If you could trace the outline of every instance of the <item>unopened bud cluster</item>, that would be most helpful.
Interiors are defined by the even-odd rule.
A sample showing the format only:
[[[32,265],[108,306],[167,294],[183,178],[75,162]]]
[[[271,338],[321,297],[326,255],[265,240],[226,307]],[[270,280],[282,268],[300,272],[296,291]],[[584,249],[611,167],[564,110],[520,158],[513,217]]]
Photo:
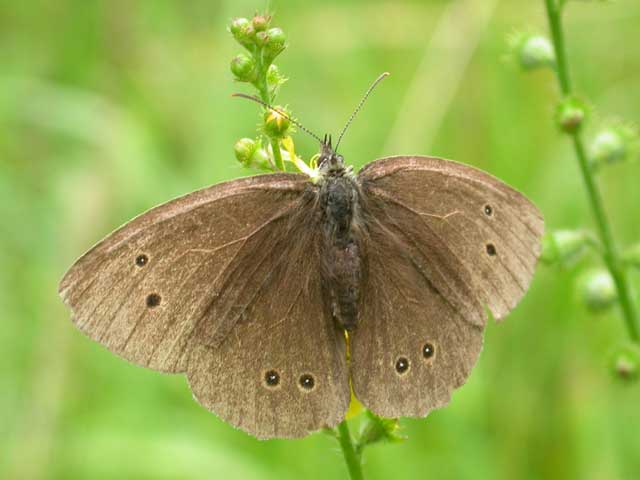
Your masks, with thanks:
[[[257,93],[257,98],[266,105],[272,105],[281,86],[286,82],[286,78],[281,74],[277,66],[273,63],[276,58],[286,47],[286,37],[281,28],[271,26],[272,18],[268,13],[249,18],[235,18],[229,26],[229,31],[237,42],[246,49],[246,53],[241,53],[231,60],[230,69],[236,81],[247,83],[253,86]],[[271,170],[286,170],[284,154],[279,143],[291,133],[290,113],[285,111],[282,107],[265,107],[259,130],[260,136],[257,140],[246,138],[239,139],[234,146],[236,158],[244,167]]]
[[[270,26],[272,16],[266,15],[257,15],[250,20],[246,18],[237,18],[232,21],[229,30],[237,42],[249,51],[250,55],[242,54],[235,57],[231,63],[231,70],[236,80],[255,84],[258,88],[260,82],[275,59],[286,48],[286,37],[282,29]],[[279,86],[283,81],[282,77],[275,75],[275,71],[270,73],[270,87]]]

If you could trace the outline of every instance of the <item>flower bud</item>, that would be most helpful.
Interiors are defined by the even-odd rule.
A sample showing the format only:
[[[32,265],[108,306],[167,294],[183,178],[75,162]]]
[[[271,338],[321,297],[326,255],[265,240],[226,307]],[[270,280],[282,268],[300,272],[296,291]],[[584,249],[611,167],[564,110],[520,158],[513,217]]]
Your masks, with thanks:
[[[262,148],[258,148],[255,152],[250,166],[257,169],[268,171],[273,171],[273,161],[272,157],[266,149]]]
[[[242,138],[235,143],[234,147],[234,151],[236,158],[239,162],[245,166],[250,166],[254,155],[259,145],[252,139],[248,138]]]
[[[549,232],[542,238],[542,252],[540,258],[541,261],[548,265],[557,264],[570,264],[575,262],[583,255],[591,241],[589,234],[585,231],[561,230]]]
[[[583,301],[589,310],[596,313],[605,311],[617,302],[617,292],[614,281],[609,272],[604,269],[595,269],[585,274],[581,282],[580,289],[580,293]]]
[[[239,139],[234,146],[234,152],[237,160],[244,166],[250,168],[255,168],[265,170],[271,170],[272,161],[270,163],[270,157],[267,151],[261,147],[261,142],[248,138]]]
[[[236,18],[229,27],[229,30],[237,41],[243,46],[249,50],[254,49],[255,41],[255,30],[253,24],[245,18]]]
[[[286,37],[282,29],[278,28],[270,28],[266,33],[266,37],[264,45],[265,49],[264,51],[265,55],[269,61],[272,61],[284,50],[286,41]]]
[[[594,162],[598,164],[605,163],[613,164],[625,158],[626,152],[624,141],[618,133],[612,130],[604,130],[596,135],[591,146],[592,154],[591,156]]]
[[[237,81],[250,82],[254,80],[256,75],[255,66],[255,62],[253,58],[243,54],[240,54],[233,59],[231,63],[230,68]]]
[[[576,97],[570,97],[562,100],[559,104],[556,111],[556,121],[560,129],[565,132],[571,134],[575,133],[579,131],[587,115],[587,108],[585,103]]]
[[[630,382],[637,381],[640,376],[640,349],[635,345],[629,344],[618,348],[611,357],[611,371],[616,377],[624,381]]]
[[[524,34],[516,37],[513,44],[517,60],[520,66],[525,70],[531,70],[548,67],[554,67],[555,63],[555,53],[552,45],[548,38],[540,35],[531,35]]]
[[[235,18],[230,25],[229,30],[236,39],[242,32],[250,23],[248,19],[244,18]]]
[[[637,130],[629,126],[621,125],[620,126],[610,127],[603,130],[596,135],[591,145],[590,149],[592,162],[595,167],[621,162],[627,160],[632,156],[637,153],[640,139]]]
[[[290,121],[288,117],[275,110],[269,109],[265,112],[264,119],[264,130],[267,136],[274,138],[282,138],[286,136],[290,127]],[[282,107],[275,107],[279,110],[286,113]]]
[[[267,32],[263,31],[259,32],[257,32],[255,36],[255,42],[259,47],[263,47],[268,41],[268,36]]]
[[[271,20],[271,16],[267,15],[256,15],[252,20],[252,25],[256,32],[261,32],[267,29],[269,25]]]

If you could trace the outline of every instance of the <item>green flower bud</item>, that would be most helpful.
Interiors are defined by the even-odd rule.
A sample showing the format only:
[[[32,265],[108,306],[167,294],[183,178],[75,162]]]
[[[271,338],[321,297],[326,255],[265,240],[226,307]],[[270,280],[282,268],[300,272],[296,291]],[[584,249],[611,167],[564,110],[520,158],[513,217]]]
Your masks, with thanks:
[[[580,292],[582,299],[589,310],[596,313],[605,311],[617,302],[617,292],[614,281],[609,272],[604,269],[596,269],[588,272],[583,276],[580,287]]]
[[[235,18],[230,25],[229,30],[235,38],[242,33],[245,28],[250,24],[249,20],[245,18]]]
[[[587,107],[585,103],[576,97],[570,97],[562,100],[559,104],[556,111],[556,122],[560,129],[565,132],[570,134],[578,132],[583,124],[587,115]]]
[[[636,129],[625,125],[610,127],[603,130],[596,135],[590,147],[592,164],[596,167],[621,162],[627,160],[635,154],[640,146],[639,142],[640,138]]]
[[[624,381],[630,382],[637,381],[640,376],[640,349],[635,345],[630,344],[619,347],[612,356],[610,365],[612,373],[618,378]]]
[[[267,32],[263,31],[261,31],[256,33],[255,38],[255,43],[260,47],[261,47],[265,46],[268,41],[268,36]]]
[[[284,50],[286,41],[286,37],[282,29],[278,28],[270,28],[266,33],[267,37],[264,44],[265,48],[264,52],[266,57],[271,61],[274,59]]]
[[[604,130],[596,135],[591,146],[592,154],[592,158],[595,163],[615,163],[621,160],[623,160],[626,155],[625,143],[622,137],[616,131],[610,130]]]
[[[267,29],[269,25],[271,20],[271,16],[267,15],[256,15],[252,20],[252,25],[256,32],[261,32]]]
[[[516,57],[521,68],[528,71],[536,69],[549,67],[553,68],[555,64],[555,53],[552,45],[548,38],[540,35],[520,35],[514,46]]]
[[[281,138],[286,137],[291,124],[289,118],[288,118],[277,111],[269,109],[265,112],[264,119],[264,130],[267,136],[274,138]],[[287,112],[281,107],[275,107],[279,110],[285,113]]]
[[[253,24],[245,18],[236,18],[232,23],[229,29],[236,41],[249,50],[253,50],[255,46],[255,30]]]
[[[271,166],[270,157],[267,151],[261,147],[261,142],[248,138],[239,139],[234,146],[234,152],[237,160],[244,166],[250,168],[255,168],[265,170],[272,170]]]
[[[253,58],[243,54],[240,54],[233,59],[231,63],[230,68],[237,81],[251,82],[255,79],[256,75],[255,66],[256,66],[255,61]]]
[[[273,171],[274,169],[273,164],[274,166],[273,160],[268,151],[264,148],[260,148],[256,150],[252,159],[251,166],[254,168],[267,171]]]
[[[590,236],[586,231],[560,230],[546,233],[542,240],[542,252],[540,257],[541,261],[548,265],[557,264],[568,264],[575,263],[585,252],[588,246],[592,241]]]
[[[257,142],[252,139],[248,138],[242,138],[235,143],[234,147],[234,151],[236,158],[242,165],[246,166],[250,166],[255,153],[259,146]]]

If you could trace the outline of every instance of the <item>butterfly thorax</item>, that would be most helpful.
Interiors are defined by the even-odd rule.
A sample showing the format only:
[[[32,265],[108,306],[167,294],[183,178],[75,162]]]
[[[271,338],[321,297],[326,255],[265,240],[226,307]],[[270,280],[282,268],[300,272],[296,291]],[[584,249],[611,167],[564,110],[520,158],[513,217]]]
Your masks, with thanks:
[[[363,269],[361,240],[359,235],[360,197],[358,185],[355,179],[344,170],[330,173],[324,179],[320,186],[320,201],[322,208],[322,237],[321,246],[323,262],[322,271],[324,288],[327,299],[327,305],[333,318],[340,326],[348,331],[354,330],[357,323]]]

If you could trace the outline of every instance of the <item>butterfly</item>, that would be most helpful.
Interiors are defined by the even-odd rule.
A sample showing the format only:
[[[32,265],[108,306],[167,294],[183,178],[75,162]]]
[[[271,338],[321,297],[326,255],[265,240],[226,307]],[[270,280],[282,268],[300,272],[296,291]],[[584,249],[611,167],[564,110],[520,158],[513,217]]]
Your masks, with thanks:
[[[465,383],[481,351],[489,311],[497,321],[505,317],[525,294],[534,273],[544,226],[542,215],[527,198],[493,176],[469,166],[433,157],[398,156],[372,161],[356,174],[326,136],[322,141],[317,180],[298,173],[271,173],[225,182],[189,194],[149,210],[106,237],[74,263],[60,283],[59,293],[72,311],[73,322],[83,333],[132,363],[163,372],[185,374],[196,400],[222,419],[260,439],[301,437],[324,427],[334,427],[344,419],[353,392],[365,407],[382,417],[420,417],[448,403],[453,390]]]

